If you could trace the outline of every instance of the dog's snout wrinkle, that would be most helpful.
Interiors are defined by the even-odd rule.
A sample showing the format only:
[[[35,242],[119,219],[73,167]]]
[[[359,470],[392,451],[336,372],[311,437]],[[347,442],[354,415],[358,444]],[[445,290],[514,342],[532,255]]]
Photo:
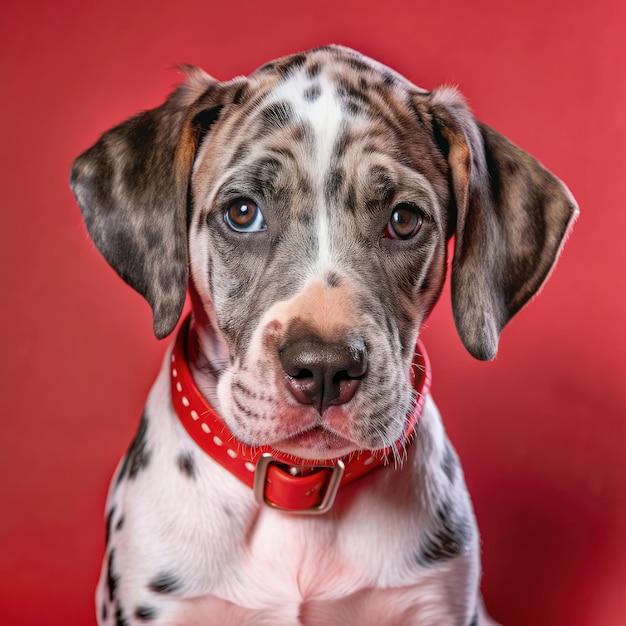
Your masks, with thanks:
[[[365,346],[361,341],[352,341],[348,343],[326,342],[314,337],[304,337],[289,341],[280,349],[280,361],[286,377],[289,392],[301,404],[313,404],[321,416],[330,405],[345,404],[351,400],[367,370],[368,361]]]

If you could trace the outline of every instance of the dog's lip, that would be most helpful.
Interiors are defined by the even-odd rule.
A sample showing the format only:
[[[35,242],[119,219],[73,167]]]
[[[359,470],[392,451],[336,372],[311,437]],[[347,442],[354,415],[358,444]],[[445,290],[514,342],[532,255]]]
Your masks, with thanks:
[[[321,425],[317,425],[302,431],[298,432],[272,444],[272,447],[277,450],[305,458],[313,456],[316,458],[331,458],[344,455],[357,449],[358,446],[352,441]]]

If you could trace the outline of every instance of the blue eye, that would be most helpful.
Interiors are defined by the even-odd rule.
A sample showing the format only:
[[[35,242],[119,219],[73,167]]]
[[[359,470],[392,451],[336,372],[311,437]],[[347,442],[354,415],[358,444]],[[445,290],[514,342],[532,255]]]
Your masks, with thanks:
[[[225,213],[225,221],[232,230],[242,233],[264,231],[267,227],[262,212],[256,203],[248,198],[236,199],[232,204],[230,204]]]

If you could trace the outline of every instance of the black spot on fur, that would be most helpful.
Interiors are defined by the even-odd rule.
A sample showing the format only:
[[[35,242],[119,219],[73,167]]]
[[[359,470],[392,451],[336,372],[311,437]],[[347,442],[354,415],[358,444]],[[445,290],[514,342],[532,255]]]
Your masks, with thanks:
[[[108,557],[107,572],[107,578],[106,583],[110,602],[113,602],[115,598],[115,594],[119,581],[119,576],[115,573],[114,568],[114,560],[115,550],[111,550]]]
[[[449,442],[446,443],[441,464],[443,470],[450,482],[453,482],[455,477],[457,464],[457,460],[454,452]]]
[[[303,96],[307,102],[313,102],[319,98],[321,94],[321,89],[319,85],[313,85],[304,90]]]
[[[355,116],[359,114],[362,110],[362,108],[359,104],[352,100],[350,100],[346,103],[345,108],[345,110],[351,115]]]
[[[175,268],[171,271],[163,271],[159,274],[158,279],[160,288],[166,293],[171,291],[173,287],[180,278]]]
[[[111,232],[105,244],[106,248],[106,254],[113,258],[122,259],[118,272],[124,281],[134,286],[132,280],[134,264],[146,265],[145,256],[145,250],[137,245],[134,234],[121,229]],[[147,291],[147,283],[144,276],[137,278],[136,285],[138,290]]]
[[[222,106],[217,106],[209,109],[205,109],[196,115],[193,119],[193,125],[198,135],[198,146],[202,145],[204,139],[211,128],[219,118],[223,108]],[[236,92],[238,93],[242,91],[243,87]]]
[[[171,574],[165,573],[158,576],[149,583],[149,589],[156,593],[165,594],[174,593],[182,588],[182,583],[180,579]]]
[[[292,72],[301,67],[305,64],[307,59],[307,55],[303,53],[304,54],[297,54],[289,57],[280,63],[279,68],[282,72],[286,75]]]
[[[360,59],[355,57],[348,58],[348,65],[354,70],[358,72],[370,72],[371,68],[367,63]]]
[[[296,156],[294,152],[290,147],[284,146],[278,147],[269,147],[266,149],[268,154],[282,158],[287,160],[296,161]]]
[[[115,512],[115,507],[112,507],[107,516],[106,522],[105,541],[105,545],[108,546],[111,534],[113,516]]]
[[[347,149],[352,143],[352,139],[349,133],[343,131],[336,140],[334,147],[334,155],[337,160],[339,160],[343,158]]]
[[[106,621],[108,616],[108,612],[107,603],[103,601],[101,611],[102,620],[105,621]]]
[[[286,127],[294,117],[294,111],[292,105],[288,102],[275,102],[264,108],[260,113],[260,120],[261,118],[264,130],[274,130]]]
[[[156,608],[148,606],[141,605],[136,608],[135,613],[136,618],[142,621],[149,621],[153,620],[157,618],[158,612]]]
[[[241,103],[242,100],[244,95],[245,87],[243,86],[236,91],[233,97],[233,104],[237,105]]]
[[[336,90],[340,100],[342,108],[352,114],[356,114],[369,108],[371,104],[366,94],[359,88],[350,81],[340,77],[337,81],[337,86]]]
[[[146,245],[150,249],[160,248],[162,245],[163,235],[162,231],[158,228],[150,227],[147,225],[142,229],[142,233],[145,239]]]
[[[336,58],[340,56],[341,52],[335,47],[331,44],[332,45],[326,45],[318,46],[310,50],[309,53],[313,54],[314,53],[324,52]]]
[[[358,207],[357,200],[357,193],[355,189],[353,182],[349,181],[346,185],[344,196],[344,207],[351,215],[355,215]]]
[[[265,64],[258,69],[257,72],[261,72],[263,73],[273,71],[276,69],[276,63],[277,62],[273,61]]]
[[[241,177],[245,177],[249,180],[250,188],[254,196],[262,198],[267,194],[271,194],[275,192],[276,184],[282,165],[278,158],[264,157],[257,160],[242,170]]]
[[[470,623],[469,622],[468,626],[478,626],[479,622],[478,621],[478,612],[476,612]]]
[[[290,133],[290,137],[294,142],[298,143],[302,143],[312,145],[315,139],[315,136],[313,130],[310,125],[306,124],[299,124],[293,126]]]
[[[328,173],[324,182],[324,189],[326,201],[331,201],[340,194],[343,186],[344,178],[344,173],[342,169],[338,167],[333,167]]]
[[[341,282],[341,277],[337,274],[331,271],[328,271],[325,276],[326,283],[329,287],[334,288],[339,286]]]
[[[130,447],[124,460],[116,484],[120,484],[127,474],[130,479],[134,479],[140,471],[144,469],[148,466],[150,458],[150,452],[146,447],[147,443],[146,439],[148,424],[145,412],[141,418],[137,434]]]
[[[121,516],[115,527],[116,531],[118,531],[122,529],[124,525],[124,522],[125,520],[123,516]]]
[[[395,77],[390,73],[386,71],[383,75],[383,83],[386,87],[390,87],[394,85],[396,81]]]
[[[451,504],[448,500],[440,506],[437,512],[437,520],[433,523],[433,527],[427,530],[424,539],[421,544],[417,557],[417,562],[421,565],[426,566],[460,555],[470,537],[471,527],[467,519],[461,516],[451,508]]]
[[[321,71],[321,66],[319,63],[315,62],[309,65],[306,69],[306,73],[307,77],[312,78],[318,76]]]
[[[181,453],[177,459],[177,464],[180,471],[189,478],[194,479],[195,477],[195,465],[191,454],[187,453]]]
[[[381,207],[386,207],[390,206],[395,194],[395,189],[392,177],[385,167],[379,166],[374,166],[370,168],[369,177],[369,186],[368,195],[363,206],[369,211],[375,215],[379,212]]]
[[[128,622],[125,618],[121,607],[118,602],[116,606],[115,618],[115,622],[116,626],[128,626]]]

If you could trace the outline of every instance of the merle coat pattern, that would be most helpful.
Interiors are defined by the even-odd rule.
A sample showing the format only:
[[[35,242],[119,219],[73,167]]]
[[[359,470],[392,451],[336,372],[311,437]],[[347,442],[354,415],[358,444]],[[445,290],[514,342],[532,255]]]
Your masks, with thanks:
[[[380,64],[346,48],[331,46],[276,60],[248,76],[220,83],[197,68],[186,67],[187,79],[161,107],[141,113],[109,131],[73,164],[71,182],[91,237],[108,262],[152,306],[155,335],[165,338],[178,323],[189,285],[193,303],[194,378],[239,442],[251,446],[267,445],[299,457],[323,459],[389,446],[400,438],[414,397],[407,375],[420,326],[438,299],[445,277],[447,240],[455,235],[451,298],[458,332],[469,352],[479,359],[493,359],[502,327],[540,288],[554,264],[578,208],[565,186],[529,155],[474,118],[457,90],[443,87],[429,94]],[[167,361],[149,396],[138,432],[112,483],[107,506],[107,548],[96,600],[99,624],[307,624],[465,625],[489,623],[479,601],[479,538],[462,471],[432,399],[428,397],[412,443],[395,463],[341,490],[332,511],[321,517],[292,516],[258,505],[249,489],[205,454],[189,438],[171,408]],[[320,382],[290,371],[311,350],[319,359],[351,354],[339,382],[325,378]]]

